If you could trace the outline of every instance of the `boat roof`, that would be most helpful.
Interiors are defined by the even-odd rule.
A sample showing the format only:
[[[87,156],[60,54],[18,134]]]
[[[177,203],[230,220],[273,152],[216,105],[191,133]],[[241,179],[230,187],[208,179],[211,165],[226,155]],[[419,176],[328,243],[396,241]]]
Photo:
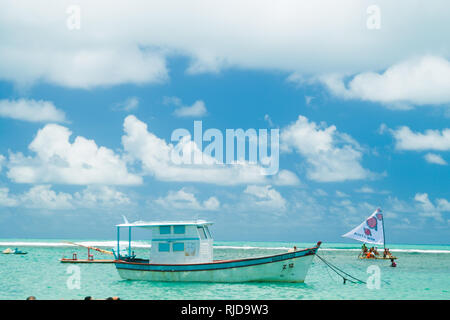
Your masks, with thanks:
[[[188,221],[148,221],[150,222],[142,221],[137,221],[132,223],[126,222],[128,223],[117,224],[116,227],[154,227],[163,226],[184,225],[195,225],[200,226],[211,225],[214,223],[203,220],[192,220]]]

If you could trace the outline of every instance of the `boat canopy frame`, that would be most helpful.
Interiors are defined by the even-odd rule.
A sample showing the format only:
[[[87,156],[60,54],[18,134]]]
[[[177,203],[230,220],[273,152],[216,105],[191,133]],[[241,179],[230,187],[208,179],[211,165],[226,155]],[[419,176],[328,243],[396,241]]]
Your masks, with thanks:
[[[132,228],[153,228],[163,226],[169,226],[182,225],[186,226],[189,225],[206,226],[211,225],[214,223],[203,220],[197,220],[193,221],[172,221],[150,222],[138,221],[133,223],[125,222],[126,223],[116,225],[117,231],[117,252],[114,254],[117,259],[120,260],[120,228],[128,228],[128,257],[131,257],[131,246],[132,232]]]

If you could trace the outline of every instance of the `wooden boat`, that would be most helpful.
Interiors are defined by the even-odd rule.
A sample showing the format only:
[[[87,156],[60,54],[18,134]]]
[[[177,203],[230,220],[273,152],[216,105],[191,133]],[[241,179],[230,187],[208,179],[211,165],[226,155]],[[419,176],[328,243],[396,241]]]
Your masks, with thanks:
[[[365,244],[368,243],[380,245],[383,245],[384,249],[384,253],[379,253],[378,255],[374,253],[370,254],[372,249],[365,251],[361,252],[358,256],[359,259],[366,260],[386,260],[397,259],[397,257],[393,256],[385,246],[385,239],[384,216],[381,212],[383,212],[378,208],[362,223],[353,229],[349,232],[342,236],[359,241],[364,242],[362,250],[366,249],[365,248]]]
[[[233,260],[213,260],[213,240],[209,230],[210,222],[202,221],[182,221],[178,222],[146,222],[126,223],[117,225],[117,248],[114,252],[116,258],[115,265],[120,276],[125,279],[136,280],[161,281],[219,282],[234,282],[263,281],[286,282],[304,282],[313,258],[320,246],[321,242],[310,248],[299,250],[294,250],[274,255]],[[152,242],[149,259],[138,259],[131,250],[131,230],[136,227],[152,230]],[[128,251],[120,249],[120,228],[129,228]]]
[[[62,263],[114,263],[114,259],[94,259],[94,257],[90,252],[90,250],[94,250],[99,252],[101,253],[113,255],[114,254],[110,251],[105,250],[98,248],[90,246],[86,246],[84,245],[66,241],[66,243],[87,248],[87,259],[78,259],[77,253],[73,253],[72,258],[64,258],[60,259],[61,264]]]

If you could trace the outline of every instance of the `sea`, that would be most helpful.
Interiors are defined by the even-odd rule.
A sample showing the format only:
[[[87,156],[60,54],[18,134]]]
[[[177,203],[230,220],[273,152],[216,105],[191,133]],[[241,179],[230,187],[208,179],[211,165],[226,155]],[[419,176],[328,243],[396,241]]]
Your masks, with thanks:
[[[30,296],[34,296],[38,299],[65,300],[78,300],[88,296],[99,299],[115,296],[128,300],[173,300],[190,299],[251,300],[255,299],[284,300],[298,299],[317,300],[343,299],[347,300],[414,299],[426,300],[431,299],[450,300],[450,245],[415,245],[401,244],[389,246],[391,252],[398,258],[396,267],[391,267],[390,260],[361,260],[357,258],[361,244],[323,243],[317,254],[326,261],[348,274],[346,282],[319,258],[315,257],[304,283],[274,283],[266,282],[244,283],[203,283],[157,282],[123,280],[119,276],[113,264],[67,264],[59,262],[62,257],[71,258],[73,253],[77,252],[79,258],[86,258],[87,252],[85,248],[73,246],[61,240],[0,239],[0,250],[17,248],[28,253],[24,255],[0,254],[0,300],[23,300]],[[314,243],[260,242],[238,242],[216,241],[214,245],[214,259],[235,259],[271,255],[284,252],[295,245],[299,248],[313,247]],[[71,239],[72,242],[108,249],[115,247],[115,241]],[[150,244],[144,241],[136,241],[132,243],[133,249],[138,257],[148,257]],[[95,259],[110,259],[110,256],[94,252]]]

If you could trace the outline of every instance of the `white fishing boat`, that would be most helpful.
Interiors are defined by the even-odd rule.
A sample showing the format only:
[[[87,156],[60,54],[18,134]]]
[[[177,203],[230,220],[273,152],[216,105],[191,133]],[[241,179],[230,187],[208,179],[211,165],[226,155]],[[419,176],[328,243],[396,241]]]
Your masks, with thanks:
[[[362,252],[357,256],[361,259],[397,259],[396,257],[391,255],[391,254],[385,245],[385,239],[384,216],[382,213],[381,209],[378,208],[363,222],[359,225],[347,233],[342,236],[347,237],[364,243]],[[384,247],[384,252],[380,254],[377,250],[373,251],[365,246],[366,243],[370,244],[381,245]]]
[[[117,225],[117,246],[114,252],[116,260],[115,265],[119,274],[123,279],[157,281],[223,282],[273,281],[282,282],[304,282],[313,258],[320,246],[320,241],[314,247],[300,250],[294,249],[275,255],[232,260],[213,260],[213,239],[209,230],[210,222],[202,221],[155,222],[144,222],[126,223]],[[151,231],[151,246],[148,258],[137,258],[131,248],[132,228],[142,228]],[[120,232],[122,228],[128,229],[128,251],[120,248]]]

